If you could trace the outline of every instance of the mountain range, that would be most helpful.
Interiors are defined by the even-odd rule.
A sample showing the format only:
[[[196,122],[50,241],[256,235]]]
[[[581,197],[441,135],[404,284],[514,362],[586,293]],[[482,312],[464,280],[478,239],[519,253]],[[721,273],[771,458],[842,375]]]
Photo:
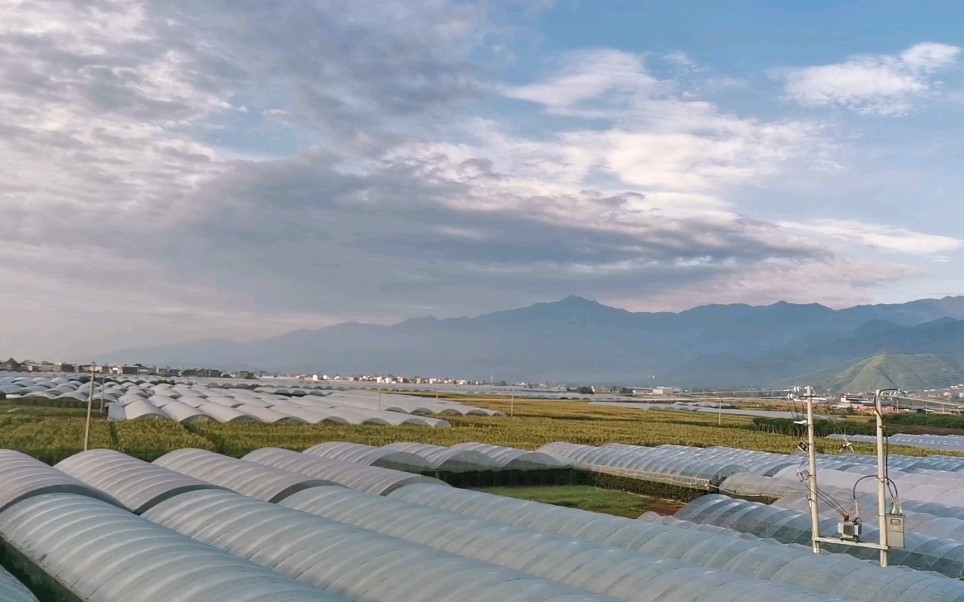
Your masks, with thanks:
[[[707,305],[680,312],[636,313],[573,296],[561,300],[478,316],[446,319],[416,318],[393,325],[345,323],[317,330],[301,330],[251,342],[214,339],[171,345],[123,350],[100,356],[114,362],[137,362],[166,366],[208,366],[226,369],[253,368],[297,373],[443,375],[509,381],[638,385],[653,382],[687,388],[714,387],[744,388],[806,383],[838,391],[866,390],[886,386],[916,389],[953,385],[964,380],[964,297],[919,300],[901,304],[864,305],[837,310],[817,304]]]

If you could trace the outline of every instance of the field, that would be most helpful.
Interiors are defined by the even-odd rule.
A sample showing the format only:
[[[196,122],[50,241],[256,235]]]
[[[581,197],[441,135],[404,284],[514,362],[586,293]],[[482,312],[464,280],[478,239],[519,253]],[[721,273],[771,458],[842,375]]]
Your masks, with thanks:
[[[633,494],[621,491],[587,486],[559,486],[557,487],[497,487],[480,489],[480,491],[503,496],[604,513],[636,519],[644,512],[651,511],[670,515],[684,505],[680,502]]]
[[[674,444],[696,446],[727,446],[766,451],[789,453],[795,451],[799,437],[754,430],[751,419],[724,415],[719,425],[717,415],[678,412],[648,411],[592,406],[585,402],[569,401],[511,401],[507,399],[466,397],[456,400],[509,413],[511,404],[514,416],[500,417],[446,417],[454,428],[439,429],[411,426],[401,427],[330,425],[199,424],[187,427],[168,421],[109,422],[99,415],[94,419],[90,437],[91,447],[112,448],[146,460],[152,460],[173,449],[197,447],[237,456],[262,447],[277,447],[300,450],[325,441],[340,440],[379,445],[397,441],[414,441],[444,445],[475,441],[531,449],[556,440],[595,445],[613,442],[643,445]],[[53,464],[81,450],[84,436],[84,412],[78,409],[19,406],[8,400],[0,409],[0,448],[18,449]],[[839,452],[840,442],[820,438],[817,449],[830,453]],[[892,452],[920,455],[920,451],[894,446]],[[870,445],[856,446],[863,454],[872,452]]]

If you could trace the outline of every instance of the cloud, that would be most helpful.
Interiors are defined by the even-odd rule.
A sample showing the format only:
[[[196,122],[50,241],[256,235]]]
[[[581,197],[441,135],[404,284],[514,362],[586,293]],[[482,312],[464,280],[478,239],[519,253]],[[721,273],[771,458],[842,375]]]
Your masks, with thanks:
[[[939,85],[934,76],[955,66],[960,52],[960,47],[936,43],[919,43],[896,55],[871,54],[854,56],[841,63],[783,70],[776,75],[785,81],[785,96],[804,106],[813,107],[836,106],[853,110],[861,114],[886,116],[903,115],[913,110],[916,101],[934,91]]]
[[[801,223],[782,223],[781,226],[791,231],[819,236],[862,245],[876,249],[912,255],[935,255],[960,250],[964,244],[961,239],[912,231],[901,227],[865,223],[853,220],[834,220],[824,219]]]
[[[352,319],[385,322],[414,315],[475,313],[573,294],[678,308],[707,301],[706,290],[729,301],[780,297],[779,273],[807,274],[836,300],[866,301],[866,290],[912,273],[884,263],[858,274],[846,254],[812,240],[814,226],[833,236],[826,224],[793,227],[748,215],[739,204],[741,190],[762,187],[787,173],[820,169],[834,149],[819,123],[740,115],[685,93],[678,81],[651,75],[642,55],[611,49],[583,50],[561,56],[546,73],[509,86],[479,66],[505,33],[492,21],[497,2],[384,2],[376,12],[355,3],[296,3],[268,7],[262,2],[75,2],[0,3],[0,106],[8,117],[0,127],[0,310],[22,316],[4,329],[6,342],[33,355],[67,349],[80,338],[101,339],[103,347],[219,336],[247,338]],[[939,71],[936,52],[919,50],[904,59],[921,73]],[[514,110],[492,115],[489,101],[512,102]],[[899,252],[916,253],[909,242]]]

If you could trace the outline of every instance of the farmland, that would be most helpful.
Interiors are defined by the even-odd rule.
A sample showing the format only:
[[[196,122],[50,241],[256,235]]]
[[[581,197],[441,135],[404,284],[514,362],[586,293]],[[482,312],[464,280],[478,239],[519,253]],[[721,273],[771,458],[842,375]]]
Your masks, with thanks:
[[[115,449],[145,460],[152,460],[175,448],[196,447],[236,456],[264,447],[280,447],[295,450],[302,450],[322,442],[336,440],[381,445],[397,441],[414,441],[447,446],[472,441],[529,449],[554,441],[564,441],[592,445],[611,443],[650,445],[728,446],[755,450],[788,453],[796,451],[797,437],[754,430],[750,418],[668,411],[647,411],[593,406],[577,401],[512,401],[508,399],[471,397],[457,400],[514,415],[499,417],[456,416],[447,417],[453,428],[437,429],[403,425],[390,428],[374,425],[322,424],[318,425],[197,423],[185,426],[171,421],[134,421],[110,422],[98,415],[94,420],[90,435],[91,446]],[[84,415],[79,409],[13,405],[9,401],[0,407],[0,448],[21,450],[48,463],[54,463],[83,449]],[[820,438],[818,448],[831,454],[840,450],[840,442]],[[917,450],[903,449],[898,453],[921,454]],[[870,445],[857,448],[863,452],[871,452]]]

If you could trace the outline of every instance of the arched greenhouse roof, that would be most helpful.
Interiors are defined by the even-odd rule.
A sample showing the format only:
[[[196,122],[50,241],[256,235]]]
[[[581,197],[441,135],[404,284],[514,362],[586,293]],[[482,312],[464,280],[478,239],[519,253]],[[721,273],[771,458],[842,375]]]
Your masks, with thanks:
[[[54,467],[89,485],[114,497],[132,511],[139,514],[165,499],[193,490],[219,488],[215,485],[132,457],[114,450],[98,449],[75,454],[59,463]]]
[[[251,452],[242,459],[334,482],[356,490],[378,495],[385,495],[398,488],[413,483],[426,483],[447,486],[444,482],[433,478],[395,470],[323,458],[310,455],[276,448],[265,448]]]
[[[276,502],[304,488],[337,484],[331,481],[313,478],[300,474],[234,458],[201,449],[181,449],[167,454],[155,460],[155,464],[263,501]]]
[[[429,464],[432,470],[447,472],[466,472],[499,470],[498,462],[478,451],[411,442],[399,442],[383,446],[386,448],[414,454],[424,458]]]
[[[787,546],[760,540],[743,540],[724,535],[684,529],[620,517],[599,514],[450,487],[415,484],[395,490],[387,497],[515,526],[554,533],[710,568],[739,573],[755,578],[793,585],[847,599],[874,602],[883,596],[893,601],[916,602],[923,600],[947,602],[964,600],[964,582],[931,573],[884,569],[844,555],[819,556],[803,546]]]
[[[514,470],[538,470],[567,468],[573,465],[567,460],[562,460],[544,453],[482,443],[471,442],[453,445],[452,448],[473,450],[482,453],[498,464],[501,469]]]
[[[414,454],[384,447],[378,447],[354,443],[336,441],[323,443],[307,449],[304,453],[326,458],[411,472],[424,472],[432,469],[431,465],[426,459]]]
[[[433,602],[471,600],[475,602],[532,602],[536,601],[613,602],[612,598],[599,596],[517,571],[450,554],[428,547],[283,507],[262,502],[227,492],[199,491],[179,496],[155,507],[144,515],[151,520],[238,556],[256,562],[283,575],[293,576],[348,599],[378,602]]]
[[[21,583],[12,575],[0,567],[0,601],[7,602],[37,602],[37,598]]]
[[[119,501],[71,476],[25,454],[11,450],[0,450],[0,512],[22,500],[32,497],[49,493],[69,493],[86,496],[105,501],[118,506],[123,506]]]
[[[507,567],[525,566],[528,573],[599,594],[635,602],[656,602],[666,600],[706,600],[738,602],[780,600],[825,600],[827,596],[797,587],[755,579],[735,573],[717,571],[559,535],[515,527],[383,497],[368,496],[355,491],[326,488],[316,488],[298,493],[284,500],[280,505],[428,546],[461,556]]]
[[[98,500],[70,494],[48,494],[25,500],[0,512],[0,537],[20,554],[38,566],[81,600],[105,602],[171,602],[177,600],[202,600],[206,602],[335,601],[340,599],[307,584],[290,579],[209,546]]]

